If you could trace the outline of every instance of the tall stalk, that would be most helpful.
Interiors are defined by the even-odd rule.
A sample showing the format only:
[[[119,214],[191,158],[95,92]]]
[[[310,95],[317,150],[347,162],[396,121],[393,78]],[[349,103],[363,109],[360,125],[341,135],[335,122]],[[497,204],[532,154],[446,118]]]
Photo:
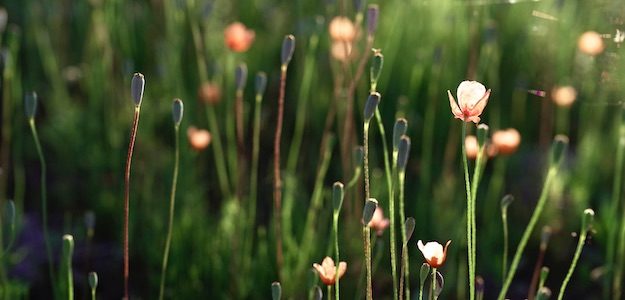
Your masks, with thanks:
[[[165,245],[162,263],[159,299],[164,299],[164,291],[167,267],[168,265],[168,260],[172,237],[173,223],[175,204],[175,199],[177,182],[179,170],[179,129],[183,114],[183,102],[179,99],[174,99],[173,112],[175,145],[174,162],[174,166],[170,198],[168,225],[167,235]]]
[[[338,231],[338,223],[341,209],[344,197],[344,185],[340,182],[335,182],[333,186],[333,195],[332,193],[334,210],[333,213],[333,225],[334,243],[335,257],[335,261],[337,265],[337,270],[335,273],[335,299],[339,300],[339,291],[340,293],[339,284],[340,278],[338,268],[340,264],[339,245],[338,238],[339,240]],[[330,295],[327,296],[330,297]]]
[[[464,174],[465,182],[465,186],[467,201],[467,213],[466,217],[467,221],[467,251],[469,280],[470,298],[471,300],[475,299],[475,290],[474,288],[475,276],[473,272],[474,268],[473,265],[472,240],[473,242],[472,235],[473,221],[472,200],[471,187],[469,179],[468,163],[467,158],[465,141],[466,137],[466,123],[462,124],[461,146],[462,144],[462,155]]]
[[[619,229],[619,220],[622,228],[625,228],[625,203],[623,207],[624,211],[623,215],[619,218],[619,202],[621,199],[623,171],[623,166],[625,158],[625,108],[623,106],[619,129],[619,135],[616,154],[615,171],[613,183],[612,197],[609,212],[613,217],[608,219],[615,220],[608,226],[607,235],[607,247],[606,262],[605,266],[607,270],[611,271],[612,276],[606,276],[604,283],[604,292],[607,296],[610,291],[610,279],[612,279],[612,295],[614,300],[620,299],[621,289],[621,277],[623,265],[615,259],[615,254],[617,253]]]
[[[594,211],[591,209],[586,209],[583,216],[582,227],[581,229],[577,247],[571,264],[564,280],[559,291],[558,300],[562,300],[567,286],[571,278],[581,254],[587,235],[588,231],[592,225],[592,223],[594,216]]]

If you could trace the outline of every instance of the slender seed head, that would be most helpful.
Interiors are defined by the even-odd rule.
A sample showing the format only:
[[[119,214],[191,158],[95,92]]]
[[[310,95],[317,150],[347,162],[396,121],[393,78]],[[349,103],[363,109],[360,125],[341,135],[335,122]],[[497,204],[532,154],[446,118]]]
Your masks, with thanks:
[[[344,187],[343,183],[339,182],[335,182],[333,186],[333,191],[332,196],[334,209],[334,213],[337,214],[339,213],[342,206],[343,201],[344,197]]]
[[[477,138],[480,149],[485,146],[488,136],[489,127],[485,124],[479,124],[477,127]]]
[[[365,226],[369,226],[369,224],[373,216],[378,205],[378,201],[377,200],[373,198],[369,198],[366,202],[363,211],[363,223]]]
[[[173,100],[172,113],[173,121],[176,127],[178,127],[179,126],[181,122],[183,117],[184,107],[182,100],[181,100],[177,98]]]
[[[379,6],[376,4],[371,4],[368,6],[367,13],[367,34],[372,37],[375,33],[377,29],[379,16]]]
[[[514,197],[512,195],[508,194],[504,196],[501,201],[501,206],[502,210],[505,209],[514,201]]]
[[[405,172],[410,150],[410,138],[404,135],[403,135],[399,141],[398,152],[397,167],[400,172]]]
[[[89,272],[88,277],[89,284],[90,288],[94,290],[97,288],[98,282],[98,276],[96,272]]]
[[[398,118],[400,119],[397,119],[394,125],[393,132],[393,148],[396,152],[398,149],[400,140],[402,136],[406,134],[407,128],[407,120],[403,118]]]
[[[265,91],[267,83],[267,76],[265,72],[258,72],[256,76],[255,83],[255,91],[256,95],[263,95]]]
[[[381,96],[379,93],[375,92],[370,94],[365,104],[364,113],[364,118],[365,122],[369,122],[373,116],[375,112],[380,101]]]
[[[140,106],[142,101],[144,92],[145,84],[145,79],[143,74],[139,73],[134,73],[131,83],[131,95],[134,102],[135,106]]]
[[[384,57],[380,49],[373,49],[372,51],[374,52],[373,56],[371,60],[370,74],[370,78],[371,84],[372,86],[377,84],[379,77],[383,68],[384,61]]]
[[[272,299],[275,300],[280,300],[281,298],[282,291],[280,282],[274,282],[271,284],[272,294]]]
[[[241,91],[245,88],[247,80],[248,71],[246,63],[242,63],[237,66],[237,67],[235,71],[235,79],[236,89],[237,91]]]
[[[38,102],[38,97],[36,92],[30,92],[25,95],[24,100],[25,114],[26,116],[29,120],[34,119],[35,114],[36,114]]]
[[[281,55],[281,62],[283,67],[289,66],[288,65],[292,58],[294,52],[295,46],[295,37],[292,35],[286,35],[283,41]]]
[[[405,222],[406,244],[409,241],[414,231],[415,225],[415,219],[411,217],[408,217]]]
[[[588,208],[584,210],[584,211],[582,223],[582,230],[590,230],[593,224],[595,214],[593,209]]]
[[[557,135],[554,139],[554,140],[552,144],[551,155],[551,162],[552,166],[556,166],[561,162],[562,158],[564,155],[569,142],[569,138],[567,136],[563,135]]]

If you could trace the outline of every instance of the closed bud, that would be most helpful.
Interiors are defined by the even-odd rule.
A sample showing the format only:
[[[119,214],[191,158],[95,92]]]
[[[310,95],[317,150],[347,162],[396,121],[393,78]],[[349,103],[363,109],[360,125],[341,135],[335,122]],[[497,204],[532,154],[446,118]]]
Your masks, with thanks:
[[[143,74],[139,73],[134,73],[131,83],[131,95],[135,106],[140,106],[141,104],[144,92],[145,83],[145,79]]]
[[[367,13],[367,34],[372,37],[375,33],[377,29],[379,16],[379,6],[376,4],[372,4],[368,6]]]
[[[401,172],[405,172],[405,169],[407,164],[408,156],[409,158],[410,147],[411,141],[410,143],[410,138],[404,135],[405,136],[402,136],[399,143],[398,152],[397,167],[400,173]]]
[[[407,120],[403,118],[398,118],[400,119],[397,119],[394,125],[393,132],[393,148],[396,152],[398,149],[400,140],[402,136],[406,134],[407,128]]]
[[[477,136],[478,144],[481,150],[484,147],[488,138],[488,136],[489,126],[485,124],[479,124],[477,127]]]
[[[588,230],[592,227],[594,219],[594,214],[595,216],[594,210],[593,210],[589,208],[584,210],[583,218],[582,223],[582,230]]]
[[[425,282],[427,279],[430,269],[430,265],[427,263],[423,263],[420,269],[420,284],[422,287],[425,283]]]
[[[67,259],[71,259],[74,249],[74,240],[72,235],[66,234],[63,237],[63,256]]]
[[[409,241],[414,231],[415,227],[415,219],[411,217],[408,217],[405,222],[405,226],[404,224],[405,229],[406,239],[406,243]]]
[[[246,63],[242,63],[237,66],[237,67],[235,71],[235,77],[236,91],[240,91],[244,90],[247,80],[248,71]]]
[[[292,35],[286,35],[283,41],[281,55],[281,62],[284,69],[288,65],[292,58],[294,52],[295,44],[295,37]]]
[[[546,300],[550,298],[552,294],[551,290],[547,287],[542,287],[538,292],[536,298],[534,299],[539,300]]]
[[[272,299],[275,300],[280,300],[281,298],[282,291],[280,282],[273,282],[271,285],[272,295]]]
[[[355,146],[353,150],[353,161],[354,165],[359,167],[362,166],[364,157],[364,150],[363,146]]]
[[[27,94],[26,94],[24,98],[25,115],[29,120],[34,119],[36,113],[38,102],[38,97],[36,92],[31,92]]]
[[[514,201],[514,197],[512,195],[508,194],[504,196],[501,201],[501,208],[503,209],[507,209],[508,206]]]
[[[381,96],[379,93],[375,92],[370,94],[365,104],[364,111],[364,118],[365,122],[369,122],[373,116],[375,112],[380,101]]]
[[[97,288],[98,282],[98,276],[96,272],[89,272],[88,276],[88,280],[90,288],[93,290],[94,290]]]
[[[255,83],[255,91],[256,95],[263,95],[265,91],[267,83],[267,76],[265,72],[258,72],[256,76]]]
[[[335,182],[333,186],[333,191],[332,195],[334,210],[335,213],[338,214],[342,206],[343,201],[344,197],[344,185],[340,182]]]
[[[569,142],[569,138],[567,136],[563,135],[557,135],[554,139],[553,144],[552,142],[551,157],[551,162],[552,166],[556,166],[559,164],[563,157],[567,148]]]
[[[371,60],[370,75],[370,81],[372,86],[378,85],[377,84],[378,80],[382,70],[384,61],[384,57],[380,50],[378,49],[373,49],[374,54],[373,55]]]
[[[369,198],[366,202],[363,211],[363,216],[362,220],[364,225],[369,227],[368,223],[369,224],[375,212],[378,205],[378,201],[377,200],[373,198]]]
[[[178,127],[179,126],[181,122],[183,117],[184,107],[182,100],[178,99],[174,99],[173,103],[172,112],[173,121],[176,127]]]

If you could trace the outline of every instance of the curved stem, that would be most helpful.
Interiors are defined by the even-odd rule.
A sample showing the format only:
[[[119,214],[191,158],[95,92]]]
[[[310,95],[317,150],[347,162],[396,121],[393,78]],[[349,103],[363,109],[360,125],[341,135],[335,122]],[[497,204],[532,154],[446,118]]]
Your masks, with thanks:
[[[586,239],[587,233],[587,229],[583,228],[580,235],[575,253],[571,264],[564,280],[559,291],[558,300],[562,300],[564,295],[565,290],[572,276],[577,263],[580,257]]]
[[[467,249],[468,265],[470,297],[471,300],[475,299],[475,291],[474,287],[475,279],[473,271],[474,270],[473,263],[473,255],[472,251],[473,247],[472,242],[473,241],[472,234],[473,223],[472,196],[470,183],[469,176],[468,165],[465,142],[466,136],[466,129],[467,125],[463,122],[462,129],[461,143],[462,147],[462,155],[465,183],[467,202]]]
[[[163,300],[167,267],[168,263],[168,259],[172,237],[173,223],[175,204],[175,200],[177,181],[179,169],[179,126],[175,126],[175,146],[174,167],[171,190],[169,211],[168,228],[162,263],[162,268],[160,286],[159,299]]]
[[[134,107],[135,108],[133,121],[127,155],[125,171],[125,182],[124,205],[124,238],[123,245],[124,259],[124,269],[123,273],[124,277],[124,298],[127,300],[129,299],[129,249],[129,205],[130,183],[130,175],[132,158],[137,132],[140,113],[140,105]]]

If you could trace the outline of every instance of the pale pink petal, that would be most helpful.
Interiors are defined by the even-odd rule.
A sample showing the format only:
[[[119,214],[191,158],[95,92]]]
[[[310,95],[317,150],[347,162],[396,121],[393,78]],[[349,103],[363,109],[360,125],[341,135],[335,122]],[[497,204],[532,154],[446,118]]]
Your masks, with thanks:
[[[448,95],[452,112],[455,118],[463,119],[463,115],[456,101],[449,90],[448,91]]]
[[[335,264],[331,257],[326,256],[322,262],[322,266],[326,270],[326,274],[328,270],[333,269],[335,268]]]
[[[458,105],[462,110],[466,109],[470,109],[476,105],[483,97],[485,95],[486,89],[482,84],[476,81],[464,81],[459,84],[457,91]]]
[[[338,277],[341,279],[346,271],[347,266],[346,262],[340,262],[338,268]]]
[[[472,107],[470,107],[471,113],[471,115],[475,115],[479,116],[480,115],[487,104],[488,102],[491,90],[489,89],[490,90],[486,91],[482,98]]]
[[[481,118],[477,116],[474,116],[470,117],[466,120],[469,122],[475,122],[473,123],[478,124],[480,122]]]
[[[314,263],[313,266],[317,272],[318,272],[321,277],[325,277],[326,274],[324,268],[320,265],[318,263]]]
[[[424,251],[424,246],[421,240],[418,240],[417,245],[419,249],[423,254]]]

